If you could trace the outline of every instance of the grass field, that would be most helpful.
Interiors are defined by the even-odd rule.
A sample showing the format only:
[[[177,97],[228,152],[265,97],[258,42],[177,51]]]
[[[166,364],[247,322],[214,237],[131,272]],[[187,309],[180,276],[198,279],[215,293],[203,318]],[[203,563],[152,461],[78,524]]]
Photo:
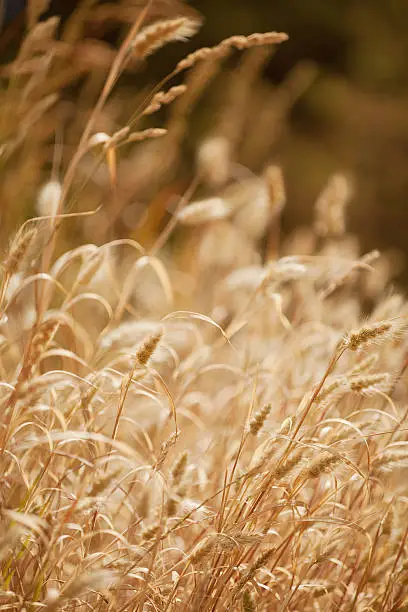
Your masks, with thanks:
[[[185,56],[156,88],[135,92],[120,78],[138,72],[152,53],[166,53],[165,45],[189,38],[199,29],[201,17],[175,2],[152,13],[152,1],[125,14],[129,25],[118,52],[105,43],[82,39],[80,7],[59,35],[56,18],[38,22],[46,3],[32,1],[28,31],[15,58],[2,71],[0,130],[2,273],[0,291],[1,610],[147,612],[408,611],[407,508],[408,499],[407,372],[407,301],[390,283],[397,262],[376,251],[362,253],[357,237],[347,232],[347,212],[355,203],[352,178],[341,172],[328,178],[314,207],[314,224],[285,236],[281,225],[287,203],[284,170],[271,161],[256,175],[236,157],[242,127],[254,121],[253,138],[246,145],[256,153],[264,144],[258,118],[244,115],[252,93],[258,91],[262,66],[288,35],[275,32],[233,37]],[[226,105],[218,110],[194,152],[185,147],[184,135],[195,128],[190,112],[212,79],[230,69],[235,70]],[[300,66],[272,106],[279,127],[288,106],[313,78],[311,66]],[[113,18],[110,4],[93,9],[100,20]],[[179,172],[180,165],[190,167],[190,176]]]

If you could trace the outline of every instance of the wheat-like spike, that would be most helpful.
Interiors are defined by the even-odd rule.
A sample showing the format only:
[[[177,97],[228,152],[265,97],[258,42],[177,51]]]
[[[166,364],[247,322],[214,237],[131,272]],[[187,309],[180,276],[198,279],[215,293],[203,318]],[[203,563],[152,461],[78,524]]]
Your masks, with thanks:
[[[251,420],[249,424],[249,430],[252,435],[257,435],[262,428],[272,409],[272,404],[268,403],[258,412],[254,416]]]
[[[394,511],[392,507],[390,507],[382,523],[382,531],[383,535],[389,536],[391,535],[395,519],[395,516]]]
[[[256,457],[256,460],[250,468],[247,474],[253,474],[259,472],[276,453],[278,449],[276,442],[276,438],[272,435],[264,444],[261,448],[259,452],[259,457]]]
[[[240,532],[235,531],[237,530],[232,530],[227,534],[232,538],[233,538],[237,545],[244,546],[252,546],[257,545],[262,543],[264,536],[262,533],[249,533],[251,534]]]
[[[368,392],[376,388],[381,387],[379,388],[386,387],[390,382],[390,375],[387,373],[377,373],[379,374],[363,375],[355,376],[348,379],[348,384],[351,390],[355,392],[361,393]]]
[[[160,91],[155,94],[148,105],[144,110],[142,114],[145,115],[150,115],[160,110],[163,105],[168,105],[185,93],[187,89],[187,85],[178,85],[170,88],[167,92],[163,91]]]
[[[137,35],[130,45],[130,49],[133,55],[144,59],[168,43],[176,41],[183,41],[194,35],[198,30],[201,24],[199,20],[184,16],[179,18],[158,21],[142,29]]]
[[[330,396],[335,392],[342,387],[345,388],[347,385],[347,376],[338,376],[326,385],[319,394],[316,400],[320,403],[327,401]]]
[[[178,458],[173,467],[171,471],[172,480],[172,484],[175,488],[179,486],[184,475],[187,466],[188,460],[188,452],[184,451]]]
[[[322,474],[333,468],[342,458],[338,455],[334,455],[330,453],[325,452],[318,455],[315,459],[311,460],[309,464],[300,472],[299,477],[302,480],[319,478]]]
[[[288,435],[292,429],[296,421],[296,417],[291,416],[293,417],[288,417],[282,422],[280,427],[276,433],[278,434],[276,435]]]
[[[152,356],[158,345],[163,336],[163,330],[159,329],[158,331],[147,338],[139,347],[136,352],[135,359],[137,364],[145,367]]]
[[[12,244],[8,255],[3,264],[5,272],[10,276],[14,274],[20,267],[37,233],[37,231],[34,227],[24,232],[21,232],[17,235]]]
[[[253,576],[255,572],[266,564],[266,563],[276,551],[276,547],[271,547],[267,549],[258,557],[256,558],[254,562],[249,569],[248,572],[251,576]]]
[[[286,477],[290,475],[302,459],[302,454],[300,451],[296,451],[280,465],[277,465],[270,473],[270,477],[274,480],[279,481]]]
[[[346,376],[356,376],[368,371],[372,369],[373,366],[377,363],[378,359],[378,354],[374,353],[367,357],[356,364],[353,368],[349,370]]]
[[[166,459],[170,449],[172,447],[176,444],[180,434],[180,430],[172,433],[167,440],[166,440],[161,444],[159,456],[155,466],[156,469],[160,469]]]
[[[130,130],[130,126],[125,126],[116,131],[105,143],[104,146],[104,150],[113,149],[120,143],[124,141],[128,137]]]
[[[159,138],[165,136],[167,133],[167,129],[163,128],[148,128],[141,131],[131,133],[127,138],[125,142],[141,142],[145,140],[150,139]]]
[[[253,577],[257,571],[259,569],[263,567],[276,551],[276,547],[272,547],[265,550],[262,554],[257,557],[253,563],[242,576],[235,587],[234,592],[235,597],[240,593],[242,589]]]
[[[288,35],[284,33],[274,32],[269,32],[260,34],[254,34],[250,36],[233,36],[226,39],[214,47],[204,47],[188,55],[178,63],[174,72],[176,73],[192,67],[199,61],[221,58],[227,56],[230,51],[234,48],[241,50],[262,45],[278,44],[288,40]]]
[[[58,321],[52,318],[50,318],[42,323],[37,330],[33,337],[30,348],[30,351],[27,362],[27,367],[33,369],[36,365],[43,352],[47,349],[55,334],[59,325]]]
[[[212,534],[202,539],[190,555],[189,560],[192,564],[197,563],[200,561],[212,552],[213,552],[217,545],[218,541],[217,534]]]
[[[253,33],[247,37],[247,45],[249,45],[244,48],[248,48],[265,45],[279,44],[288,40],[289,36],[285,33],[281,32],[267,32],[265,33]]]
[[[235,48],[239,50],[249,49],[253,47],[265,45],[278,44],[287,40],[288,40],[288,34],[277,32],[267,32],[265,33],[255,33],[248,36],[238,35],[234,35],[223,40],[218,46],[219,49],[226,49]]]
[[[364,326],[357,330],[350,332],[343,340],[342,345],[349,350],[355,351],[370,344],[385,340],[391,336],[392,336],[393,326],[392,321],[383,321]]]
[[[197,62],[212,59],[217,59],[222,56],[217,47],[212,48],[208,47],[204,47],[195,51],[188,55],[176,65],[175,73],[177,73],[190,68],[194,66]]]

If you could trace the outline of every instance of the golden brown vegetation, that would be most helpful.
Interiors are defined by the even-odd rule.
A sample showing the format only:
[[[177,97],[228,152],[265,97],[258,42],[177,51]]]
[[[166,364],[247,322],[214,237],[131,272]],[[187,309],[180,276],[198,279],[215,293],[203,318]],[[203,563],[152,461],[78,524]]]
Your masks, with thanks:
[[[173,180],[190,109],[225,57],[237,49],[246,51],[234,78],[242,96],[249,96],[246,79],[255,78],[268,55],[263,46],[283,42],[287,35],[271,33],[232,37],[213,48],[196,51],[179,62],[170,78],[190,68],[184,85],[161,86],[136,102],[124,127],[117,124],[109,96],[121,73],[166,43],[192,34],[200,23],[196,16],[158,15],[146,22],[148,5],[139,11],[117,55],[108,53],[111,67],[103,81],[92,73],[96,57],[85,40],[80,44],[88,51],[83,99],[103,87],[90,113],[82,106],[66,120],[72,130],[54,174],[40,189],[51,136],[67,101],[53,115],[57,89],[79,76],[65,59],[77,51],[79,23],[71,21],[68,40],[54,41],[55,20],[32,24],[16,59],[2,71],[8,83],[1,93],[3,107],[16,108],[18,121],[1,123],[2,190],[22,205],[15,215],[3,213],[7,228],[23,213],[23,195],[15,173],[28,163],[37,195],[37,218],[28,219],[3,253],[0,307],[1,498],[0,503],[1,610],[211,611],[404,610],[408,608],[407,513],[407,302],[388,287],[387,262],[376,252],[361,255],[356,238],[346,234],[345,214],[352,192],[347,176],[333,176],[317,201],[314,227],[282,240],[279,232],[286,199],[282,170],[270,163],[259,177],[236,162],[243,97],[219,115],[197,151],[195,177],[179,198]],[[143,119],[171,104],[166,129],[145,123]],[[69,225],[98,244],[81,244],[64,228]],[[147,212],[137,225],[128,219],[147,202]],[[305,75],[301,70],[289,92],[301,91]],[[290,100],[281,92],[280,118]],[[55,175],[60,162],[64,171],[61,180]]]

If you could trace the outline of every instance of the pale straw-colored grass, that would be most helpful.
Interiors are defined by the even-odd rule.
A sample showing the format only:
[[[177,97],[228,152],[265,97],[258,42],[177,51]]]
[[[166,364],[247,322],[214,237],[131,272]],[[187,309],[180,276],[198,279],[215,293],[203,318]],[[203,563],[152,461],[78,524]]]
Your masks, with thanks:
[[[193,67],[185,85],[161,86],[141,99],[127,126],[99,127],[112,89],[132,58],[143,59],[166,43],[191,35],[199,23],[190,17],[160,19],[143,27],[149,8],[144,7],[114,60],[94,110],[78,133],[79,144],[56,175],[38,188],[37,211],[40,216],[19,229],[3,253],[0,301],[0,450],[1,454],[0,543],[1,579],[0,610],[142,612],[405,611],[408,598],[407,534],[408,468],[407,401],[407,301],[390,289],[379,252],[364,255],[347,232],[346,214],[351,192],[345,175],[333,176],[317,201],[314,226],[295,237],[281,235],[281,219],[287,199],[282,168],[270,163],[258,176],[236,163],[237,133],[212,133],[197,146],[196,175],[183,197],[151,197],[144,221],[131,236],[125,232],[122,213],[131,214],[135,203],[121,186],[134,179],[142,192],[143,179],[169,177],[193,101],[230,53],[283,42],[288,36],[276,32],[232,37],[212,48],[197,50],[178,63],[171,77]],[[13,69],[23,70],[33,53],[38,60],[55,32],[55,21],[33,25],[46,2],[31,3],[30,29]],[[85,232],[113,236],[103,244],[72,247],[63,230],[68,223]],[[169,130],[143,123],[144,118],[169,107]],[[8,156],[33,133],[27,128],[5,143]],[[90,195],[105,179],[107,187],[102,204]],[[96,166],[84,185],[82,180],[94,160],[107,171],[100,179]],[[251,55],[248,66],[262,66],[266,56]],[[46,71],[37,78],[48,83]]]

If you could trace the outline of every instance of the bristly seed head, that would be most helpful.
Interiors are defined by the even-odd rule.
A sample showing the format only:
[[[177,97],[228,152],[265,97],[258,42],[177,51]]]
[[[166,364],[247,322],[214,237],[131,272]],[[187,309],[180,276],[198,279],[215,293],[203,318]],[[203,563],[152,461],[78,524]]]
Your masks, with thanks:
[[[272,404],[268,403],[258,412],[254,416],[251,420],[249,424],[249,430],[252,435],[257,435],[262,428],[272,409]]]
[[[300,479],[315,479],[335,466],[340,460],[340,456],[324,452],[311,461],[302,471],[299,476]]]
[[[377,389],[387,388],[390,382],[390,377],[388,373],[379,373],[375,374],[356,376],[349,379],[348,383],[351,390],[355,392],[362,393]]]
[[[393,325],[389,320],[380,322],[365,326],[357,330],[351,332],[343,339],[342,346],[350,350],[355,351],[372,343],[375,343],[389,338],[393,330]]]
[[[263,567],[276,551],[276,547],[272,547],[267,549],[257,557],[253,563],[242,576],[238,582],[234,590],[235,597],[240,593],[242,589],[253,577],[258,570]]]
[[[147,26],[140,31],[131,44],[131,51],[136,57],[145,58],[165,45],[170,42],[186,40],[195,34],[201,25],[199,20],[183,16],[171,19],[157,21],[152,24]]]
[[[185,450],[179,457],[175,463],[172,469],[171,473],[172,479],[172,483],[173,487],[178,487],[185,472],[187,466],[188,458],[188,454]]]
[[[162,338],[163,334],[163,330],[159,329],[158,331],[147,338],[139,347],[136,353],[136,362],[142,366],[146,366],[148,362],[152,356]]]
[[[36,229],[32,228],[24,232],[20,232],[13,241],[8,256],[4,262],[4,269],[9,276],[13,275],[18,270],[28,251],[37,233]]]

